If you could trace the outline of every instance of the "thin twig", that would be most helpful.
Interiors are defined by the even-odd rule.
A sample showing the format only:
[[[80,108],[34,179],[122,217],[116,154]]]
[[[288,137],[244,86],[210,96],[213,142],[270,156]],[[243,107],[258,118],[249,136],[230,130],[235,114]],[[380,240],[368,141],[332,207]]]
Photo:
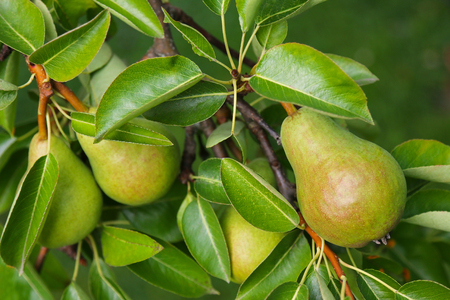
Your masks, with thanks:
[[[187,126],[185,129],[185,139],[183,155],[182,156],[180,170],[181,170],[179,178],[182,184],[187,184],[188,181],[192,181],[191,176],[194,174],[192,169],[192,165],[195,160],[196,156],[196,143],[195,138],[196,128],[193,126]]]
[[[83,104],[71,89],[69,88],[64,84],[63,83],[52,80],[51,81],[52,85],[56,91],[57,91],[71,104],[73,108],[79,112],[86,112],[88,111],[87,107]]]
[[[5,45],[3,45],[1,50],[0,51],[0,61],[4,61],[12,52],[13,51],[9,46]]]
[[[65,246],[58,249],[67,255],[74,260],[78,259],[77,258],[77,244],[72,245],[66,246]],[[85,266],[87,266],[87,261],[81,254],[79,261],[80,265]]]
[[[200,126],[206,138],[208,138],[215,128],[214,122],[210,119],[207,119],[207,120],[200,122]],[[224,146],[220,143],[215,145],[212,148],[213,154],[214,152],[215,157],[219,158],[223,158],[228,157],[227,151],[226,150]]]
[[[40,251],[37,258],[34,266],[37,273],[40,273],[42,269],[43,265],[43,264],[48,253],[49,249],[45,247],[41,247]]]

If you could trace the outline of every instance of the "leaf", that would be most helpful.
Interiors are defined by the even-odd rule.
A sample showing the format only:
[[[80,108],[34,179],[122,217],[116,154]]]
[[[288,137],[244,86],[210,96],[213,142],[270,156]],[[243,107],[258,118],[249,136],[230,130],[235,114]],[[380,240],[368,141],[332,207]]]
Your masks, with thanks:
[[[277,232],[285,232],[294,229],[299,223],[299,217],[297,213],[294,209],[280,193],[252,170],[232,159],[226,158],[222,160],[221,169],[221,177],[223,186],[230,201],[234,207],[244,219],[254,226],[263,230]]]
[[[313,269],[313,270],[308,276],[305,282],[308,288],[309,292],[309,299],[313,300],[317,299],[330,300],[334,300],[334,298],[330,290],[327,285],[329,279],[328,278],[326,279],[322,276],[320,272],[320,268],[318,269]]]
[[[187,207],[191,202],[196,200],[195,196],[191,193],[189,190],[186,196],[180,206],[177,213],[177,224],[180,231],[183,235],[183,227],[182,222],[184,213]]]
[[[434,300],[450,299],[450,289],[436,282],[421,280],[416,281],[410,282],[404,285],[399,289],[395,299],[400,299],[417,300],[421,299]]]
[[[61,297],[61,300],[88,300],[90,299],[88,295],[74,282],[71,282],[64,291]]]
[[[230,0],[203,0],[204,4],[214,13],[218,15],[224,15],[226,12],[228,8]]]
[[[215,129],[208,138],[206,142],[206,148],[210,148],[224,141],[234,135],[231,133],[232,123],[233,122],[229,121],[227,122],[222,124]],[[238,121],[235,122],[234,134],[235,136],[239,134],[245,127],[245,123]]]
[[[103,226],[101,237],[103,256],[106,263],[112,266],[124,266],[145,260],[154,255],[162,250],[162,246],[148,236],[136,231],[108,226]]]
[[[303,284],[301,286],[296,282],[285,282],[272,291],[266,300],[303,300],[308,299],[309,292],[307,286]]]
[[[0,78],[6,81],[14,84],[18,83],[19,60],[21,56],[17,51],[13,51],[6,60],[7,61],[0,62]],[[0,126],[2,127],[12,136],[15,123],[16,112],[17,104],[17,99],[3,110],[0,110]]]
[[[226,204],[230,204],[229,200],[224,190],[221,179],[221,159],[215,158],[210,158],[201,163],[199,167],[198,174],[194,184],[195,190],[201,197],[208,201],[217,203]]]
[[[104,139],[135,144],[147,145],[170,146],[174,145],[168,138],[161,134],[133,123],[130,122],[123,125],[114,131],[109,133]],[[95,115],[87,113],[75,112],[71,113],[72,121],[72,127],[77,133],[92,137],[95,135]]]
[[[99,142],[105,135],[124,124],[128,121],[141,114],[147,110],[169,99],[189,88],[201,80],[204,76],[198,66],[188,59],[182,56],[175,56],[149,59],[133,64],[124,71],[117,77],[104,94],[97,111],[96,116],[96,141]],[[146,73],[146,77],[141,75]]]
[[[114,15],[133,28],[149,36],[159,38],[164,38],[163,28],[158,18],[152,8],[146,0],[95,0],[96,3],[103,7],[108,9]]]
[[[210,274],[229,283],[231,274],[230,259],[225,238],[217,217],[211,205],[206,201],[199,197],[187,206],[184,212],[182,220],[183,235],[187,246],[190,252],[197,262]]]
[[[450,191],[444,190],[424,190],[416,193],[410,198],[406,204],[404,212],[401,221],[445,231],[450,231]]]
[[[295,281],[311,259],[311,254],[307,240],[301,232],[297,230],[286,235],[275,248],[271,253],[250,275],[241,286],[236,299],[238,300],[249,299],[265,299],[274,288],[283,283],[289,281]]]
[[[86,68],[96,55],[104,41],[109,27],[110,19],[110,14],[106,11],[102,11],[99,15],[89,22],[81,26],[76,29],[58,37],[35,51],[29,58],[31,62],[43,65],[45,68],[49,77],[57,81],[69,81],[78,75]]]
[[[222,85],[206,81],[200,81],[192,87],[167,101],[160,104],[152,108],[143,114],[145,118],[162,123],[170,125],[185,126],[189,126],[207,119],[214,115],[217,111],[225,102],[227,95],[227,89]]]
[[[54,9],[63,28],[70,30],[75,28],[78,24],[78,20],[84,15],[85,15],[88,9],[91,9],[96,7],[95,3],[91,0],[53,0]]]
[[[345,118],[358,118],[373,125],[373,120],[368,110],[366,97],[361,88],[330,59],[322,53],[308,46],[294,43],[289,43],[274,47],[263,55],[256,68],[256,73],[250,80],[251,87],[260,95],[273,100],[292,103],[309,107],[331,116]]]
[[[41,12],[44,20],[45,28],[45,40],[48,41],[55,39],[58,36],[54,22],[50,12],[46,5],[40,0],[33,0],[33,2],[38,8]]]
[[[25,148],[16,152],[12,155],[7,163],[3,169],[0,173],[0,214],[1,214],[8,210],[13,202],[17,188],[22,178],[25,173],[27,168],[28,158],[28,152]]]
[[[195,53],[200,56],[209,59],[210,61],[215,60],[216,56],[214,50],[212,46],[204,36],[197,30],[188,25],[178,22],[171,18],[167,12],[163,7],[163,11],[165,16],[164,22],[172,24],[182,35],[185,40],[190,43],[194,52]]]
[[[405,176],[432,181],[446,183],[450,183],[450,146],[434,140],[418,140],[411,140],[399,145],[392,150],[392,154],[402,168]]]
[[[9,106],[13,101],[17,98],[18,88],[17,86],[4,80],[0,79],[0,110],[2,110]]]
[[[160,288],[184,297],[194,298],[199,297],[205,294],[218,294],[213,288],[209,277],[205,271],[196,263],[180,250],[168,243],[161,241],[161,245],[165,248],[161,252],[145,261],[127,266],[131,271],[144,280],[153,285]]]
[[[266,26],[271,24],[297,15],[305,11],[311,7],[325,1],[325,0],[268,0],[264,1],[264,5],[262,5],[256,18],[256,23],[260,26]]]
[[[89,288],[90,292],[94,299],[99,300],[107,299],[110,300],[126,300],[130,299],[128,296],[120,287],[116,282],[113,272],[110,269],[101,258],[96,258],[92,264],[89,271]]]
[[[284,21],[267,26],[261,28],[257,31],[256,36],[259,43],[266,50],[271,48],[282,43],[287,36],[288,26],[287,21]]]
[[[28,0],[15,0],[13,1],[0,1],[0,41],[12,48],[24,54],[29,55],[39,47],[44,44],[45,29],[44,20],[40,11],[35,5]]]
[[[9,214],[0,243],[0,253],[5,263],[18,269],[21,275],[24,270],[25,264],[33,248],[42,229],[48,214],[59,173],[58,164],[52,153],[38,159],[28,173],[25,178],[24,182]]]
[[[5,165],[6,164],[7,164],[11,156],[16,149],[17,139],[17,138],[9,136],[9,135],[4,133],[0,133],[0,170],[2,170]]]
[[[356,61],[349,58],[340,56],[333,54],[326,54],[329,58],[333,60],[342,70],[360,86],[361,86],[373,83],[379,80],[367,67],[360,63]]]
[[[99,51],[94,58],[86,68],[83,72],[83,73],[87,73],[89,74],[105,66],[110,60],[113,55],[112,51],[109,45],[105,42],[101,47]],[[125,65],[124,68],[122,69],[125,69]]]
[[[358,273],[357,280],[358,286],[361,292],[366,300],[391,299],[395,299],[395,293],[391,290],[377,281],[370,277],[362,273]],[[387,284],[397,291],[400,287],[400,284],[388,275],[379,271],[375,270],[365,269],[364,271],[374,276]]]
[[[260,10],[261,4],[265,2],[264,0],[236,0],[236,5],[239,15],[239,20],[242,32],[246,32],[253,27],[254,22],[257,15]]]

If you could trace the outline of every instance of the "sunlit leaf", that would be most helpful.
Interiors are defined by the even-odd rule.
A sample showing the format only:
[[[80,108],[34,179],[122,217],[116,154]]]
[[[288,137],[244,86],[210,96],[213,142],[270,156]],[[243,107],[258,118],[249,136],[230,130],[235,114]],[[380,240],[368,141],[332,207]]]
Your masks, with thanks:
[[[259,43],[266,50],[271,48],[282,43],[287,36],[288,26],[287,21],[284,21],[267,26],[261,28],[257,31],[256,36]]]
[[[358,273],[357,282],[359,288],[365,299],[369,300],[388,299],[395,299],[395,293],[384,285],[372,278],[362,273]],[[400,284],[388,275],[379,271],[375,270],[365,269],[364,271],[377,278],[387,284],[394,289],[397,290],[400,288]]]
[[[54,22],[50,12],[45,3],[40,0],[33,0],[33,3],[38,7],[41,12],[44,19],[45,27],[45,40],[48,41],[55,39],[58,36]]]
[[[86,68],[83,72],[84,73],[91,73],[105,66],[110,60],[113,55],[111,48],[107,43],[103,43],[99,51],[91,62]]]
[[[78,26],[78,20],[84,15],[85,15],[88,9],[91,9],[96,7],[95,3],[91,0],[53,0],[54,9],[57,15],[61,25],[67,30],[71,30]]]
[[[127,300],[131,299],[127,295],[116,282],[114,274],[101,258],[99,258],[94,260],[94,261],[91,265],[89,273],[89,288],[90,292],[94,299],[99,300],[109,299],[118,300]]]
[[[236,0],[236,4],[237,10],[239,14],[239,20],[242,32],[246,32],[253,27],[254,22],[257,15],[260,10],[261,4],[265,3],[264,2],[263,0]]]
[[[404,285],[399,289],[395,299],[402,300],[417,300],[421,299],[434,300],[450,299],[450,289],[447,287],[435,282],[429,281],[422,280],[410,282]]]
[[[304,284],[307,285],[309,293],[309,299],[314,300],[312,299],[334,300],[334,298],[330,290],[327,285],[330,278],[322,276],[321,272],[324,268],[317,269],[313,269],[311,273],[308,276]]]
[[[224,15],[226,12],[228,8],[230,0],[203,0],[204,4],[213,12],[218,15]]]
[[[356,61],[349,58],[340,56],[333,54],[325,54],[330,58],[348,75],[360,86],[370,84],[375,82],[379,80],[367,67],[360,63]]]
[[[17,86],[4,80],[0,79],[0,110],[2,110],[9,106],[13,101],[17,98],[18,88]]]
[[[221,173],[220,169],[221,163],[221,159],[215,158],[210,158],[200,164],[197,177],[194,186],[197,193],[203,198],[211,202],[226,204],[230,204],[229,200],[223,188],[221,177]]]
[[[18,52],[14,51],[9,56],[6,60],[0,63],[0,78],[6,81],[16,85],[18,84],[18,79],[19,61],[21,56]],[[14,101],[4,109],[0,111],[0,126],[4,128],[12,136],[15,122],[17,103],[17,99]]]
[[[300,285],[296,282],[287,282],[282,284],[272,291],[268,297],[265,299],[270,300],[303,300],[308,299],[309,292],[307,286],[303,284],[301,285]]]
[[[71,282],[69,286],[65,289],[61,297],[61,300],[88,300],[90,299],[88,295],[82,290],[80,286],[78,286],[75,282]]]

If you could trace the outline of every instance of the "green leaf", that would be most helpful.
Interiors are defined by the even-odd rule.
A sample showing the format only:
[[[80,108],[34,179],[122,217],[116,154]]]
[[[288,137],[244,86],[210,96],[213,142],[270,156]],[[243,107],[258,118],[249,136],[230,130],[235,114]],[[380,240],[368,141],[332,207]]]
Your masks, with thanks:
[[[166,137],[159,133],[143,127],[130,121],[114,131],[109,133],[104,139],[109,140],[124,142],[135,144],[147,145],[170,146],[174,144]],[[95,115],[87,113],[75,112],[71,113],[72,121],[72,127],[77,133],[92,137],[95,135]]]
[[[406,204],[404,212],[401,221],[445,231],[450,231],[450,191],[444,190],[424,190],[416,193],[410,198]]]
[[[411,140],[399,145],[392,150],[392,154],[402,168],[405,176],[432,181],[446,183],[450,183],[450,146],[434,140],[418,140]]]
[[[134,64],[129,67],[117,77],[104,94],[97,111],[96,116],[96,141],[99,142],[105,135],[151,108],[173,97],[189,88],[201,80],[204,76],[198,66],[188,59],[182,56],[176,56],[148,59]],[[146,77],[141,75],[146,73]]]
[[[61,297],[61,300],[88,300],[90,299],[88,295],[74,282],[71,282],[64,291]]]
[[[260,8],[258,16],[256,18],[256,23],[260,26],[266,26],[271,24],[297,15],[305,11],[311,7],[325,1],[326,0],[265,0],[264,5]]]
[[[180,250],[168,243],[162,241],[161,244],[164,248],[161,252],[150,258],[146,261],[127,266],[131,271],[144,280],[153,285],[160,288],[184,297],[194,298],[199,297],[205,294],[218,294],[213,288],[209,277],[205,271],[195,262]]]
[[[360,86],[361,86],[373,83],[379,80],[367,67],[360,63],[356,61],[349,58],[340,56],[333,54],[326,54],[329,58],[333,60],[342,70]]]
[[[99,51],[91,62],[86,68],[83,72],[84,73],[91,73],[105,66],[110,60],[113,55],[112,51],[109,45],[105,42],[101,47]],[[125,69],[125,67],[121,70]]]
[[[55,39],[58,36],[54,22],[50,12],[46,5],[40,0],[33,0],[33,2],[38,8],[41,12],[44,20],[45,26],[45,40],[48,41]]]
[[[6,164],[7,164],[11,156],[16,149],[17,139],[17,138],[9,136],[9,135],[4,133],[0,133],[0,170],[2,170],[5,165]]]
[[[369,123],[374,124],[367,107],[366,97],[362,89],[329,58],[324,54],[308,46],[294,43],[289,43],[274,47],[263,55],[256,68],[256,73],[250,80],[251,87],[260,95],[273,100],[292,103],[309,107],[331,116],[345,118],[357,118]]]
[[[233,136],[232,132],[231,134],[232,122],[230,121],[227,122],[222,124],[215,129],[208,138],[206,142],[206,148],[210,148],[220,143]],[[236,120],[235,125],[234,132],[234,136],[238,135],[245,127],[245,123]]]
[[[22,178],[25,173],[27,168],[28,158],[28,152],[25,148],[14,153],[6,164],[3,169],[0,173],[0,214],[1,214],[8,210],[14,200],[15,194],[18,186]]]
[[[145,118],[162,123],[170,125],[185,126],[189,126],[207,119],[214,115],[217,111],[225,102],[227,95],[227,89],[222,85],[206,81],[200,81],[192,87],[167,101],[162,103],[157,106],[152,108],[143,114]]]
[[[6,61],[0,62],[0,78],[6,81],[17,85],[18,81],[19,60],[21,56],[18,52],[14,51],[9,56]],[[0,111],[0,126],[4,128],[12,136],[15,121],[17,104],[17,100],[16,100],[4,109]]]
[[[239,15],[239,20],[242,32],[246,32],[253,27],[254,22],[257,15],[260,10],[261,4],[265,2],[266,1],[260,0],[236,0],[236,5]]]
[[[404,285],[399,289],[395,299],[401,300],[405,299],[410,300],[417,300],[421,299],[434,300],[450,299],[450,289],[436,282],[421,280],[410,282]]]
[[[288,25],[286,20],[281,22],[277,23],[266,26],[259,29],[256,34],[257,39],[260,45],[266,50],[271,48],[282,43],[286,37],[288,30]]]
[[[112,266],[124,266],[145,260],[149,258],[162,250],[162,246],[148,236],[136,231],[108,226],[104,226],[102,231],[101,238],[103,256],[106,263]]]
[[[56,13],[61,24],[64,29],[69,30],[73,29],[78,26],[78,21],[82,16],[86,14],[87,10],[96,7],[95,3],[91,0],[53,0],[53,5]]]
[[[113,272],[109,268],[102,259],[98,258],[99,259],[95,259],[90,268],[89,275],[89,288],[90,292],[94,299],[98,300],[102,300],[106,299],[111,300],[126,300],[130,299],[128,296],[120,287],[116,282]]]
[[[188,191],[188,192],[182,203],[179,208],[177,214],[177,224],[180,231],[183,235],[183,227],[182,222],[184,213],[187,207],[191,202],[196,201],[196,199],[192,192]]]
[[[86,68],[96,55],[104,41],[109,27],[110,19],[111,18],[109,12],[103,10],[99,15],[89,22],[81,26],[76,29],[58,37],[35,51],[29,58],[31,62],[43,65],[45,68],[49,77],[57,81],[69,81],[78,75]]]
[[[44,44],[45,29],[44,20],[40,11],[35,5],[28,0],[15,0],[13,1],[0,1],[0,41],[12,48],[24,54],[29,55],[39,47]]]
[[[221,159],[215,158],[210,158],[200,164],[197,177],[194,184],[195,190],[201,197],[208,201],[223,204],[230,204],[229,200],[223,188],[221,177]]]
[[[221,177],[223,186],[230,201],[235,208],[244,219],[254,226],[263,230],[275,232],[285,232],[294,229],[299,223],[299,217],[296,211],[278,191],[253,171],[247,167],[229,158],[222,159],[221,170]]]
[[[362,273],[358,273],[357,282],[360,290],[366,300],[391,299],[395,299],[395,293],[382,284],[370,277]],[[374,276],[387,284],[396,290],[400,289],[400,284],[388,275],[379,271],[375,270],[365,269],[364,271]]]
[[[308,299],[309,292],[307,286],[303,284],[301,286],[296,282],[285,282],[272,291],[266,300],[303,300]]]
[[[0,79],[0,110],[2,110],[9,106],[13,101],[17,98],[18,88],[17,86],[4,80]]]
[[[311,259],[311,254],[307,240],[301,232],[296,230],[286,235],[275,248],[271,253],[253,272],[240,287],[236,300],[250,299],[265,299],[274,288],[283,283],[289,281],[295,281]]]
[[[163,28],[158,18],[147,0],[95,0],[96,3],[105,8],[111,11],[111,13],[133,28],[151,37],[162,38],[164,37]]]
[[[5,263],[18,269],[20,274],[23,273],[25,264],[33,248],[42,229],[49,210],[59,174],[58,164],[52,153],[38,159],[30,170],[26,176],[25,180],[9,214],[0,243],[0,253]]]
[[[190,43],[194,52],[195,53],[200,56],[209,59],[210,61],[215,60],[216,56],[214,50],[212,46],[204,36],[197,30],[188,25],[176,21],[172,19],[166,10],[162,9],[164,13],[165,17],[164,22],[172,24],[182,35],[185,40]]]
[[[228,8],[230,0],[203,0],[204,4],[213,12],[218,15],[224,15],[226,12]]]
[[[187,247],[192,255],[200,265],[210,274],[229,283],[231,274],[230,260],[224,235],[214,210],[208,202],[199,197],[190,203],[185,210],[182,220],[182,231]]]
[[[318,269],[314,269],[308,276],[305,282],[308,288],[309,292],[309,299],[312,300],[318,299],[329,300],[335,300],[330,290],[327,285],[330,278],[322,276],[321,272],[325,268],[320,268]]]

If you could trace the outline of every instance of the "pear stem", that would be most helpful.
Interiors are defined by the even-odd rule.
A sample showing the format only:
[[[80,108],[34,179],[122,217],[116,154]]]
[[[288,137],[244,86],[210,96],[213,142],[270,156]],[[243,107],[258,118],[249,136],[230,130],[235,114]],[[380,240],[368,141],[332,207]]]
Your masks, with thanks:
[[[281,104],[286,111],[289,116],[290,116],[296,112],[297,110],[293,104],[291,103],[281,102]]]
[[[40,273],[43,266],[43,264],[48,253],[49,249],[45,247],[41,247],[41,248],[35,263],[35,270],[39,273]]]
[[[52,84],[56,91],[57,91],[79,112],[88,112],[88,110],[86,106],[81,102],[72,90],[62,83],[57,81],[51,80]]]
[[[338,277],[343,285],[345,285],[345,292],[347,296],[354,300],[354,297],[349,286],[347,282],[344,283],[341,278],[346,275],[345,274],[339,262],[338,256],[329,248],[327,244],[323,244],[323,251],[328,258],[332,265]],[[322,247],[322,238],[309,227],[299,211],[300,224],[305,226],[305,230],[311,237],[319,247]]]

